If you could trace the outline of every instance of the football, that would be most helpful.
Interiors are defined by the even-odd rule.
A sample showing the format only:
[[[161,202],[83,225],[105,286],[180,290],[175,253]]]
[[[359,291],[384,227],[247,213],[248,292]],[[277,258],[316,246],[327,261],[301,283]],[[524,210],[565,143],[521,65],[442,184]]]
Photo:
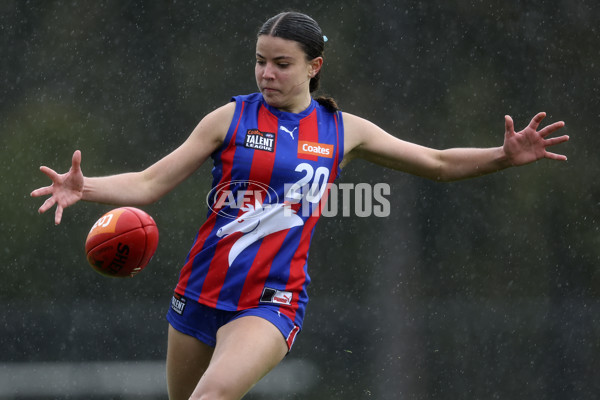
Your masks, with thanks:
[[[146,267],[156,250],[158,243],[158,229],[152,217],[142,210],[132,207],[123,207],[111,210],[98,219],[91,229],[86,239],[85,248],[88,261],[95,271],[105,276],[116,277],[133,277]]]

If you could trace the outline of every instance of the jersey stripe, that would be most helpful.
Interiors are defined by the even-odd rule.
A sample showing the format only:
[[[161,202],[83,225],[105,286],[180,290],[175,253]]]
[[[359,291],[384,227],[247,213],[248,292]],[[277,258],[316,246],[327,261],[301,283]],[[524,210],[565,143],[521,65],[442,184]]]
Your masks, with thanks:
[[[327,190],[324,194],[319,203],[306,221],[301,236],[300,245],[294,255],[290,269],[290,274],[286,287],[286,291],[291,291],[293,295],[292,307],[280,307],[280,312],[289,317],[292,321],[296,321],[296,315],[299,305],[299,296],[305,293],[297,288],[308,285],[310,279],[307,273],[307,261],[310,242],[314,231],[314,227],[320,215],[321,209],[321,204],[325,204],[329,190],[329,185]],[[319,138],[319,134],[317,120],[317,113],[315,109],[314,115],[301,122],[301,127],[305,128],[299,132],[304,135],[298,137],[305,137],[309,140],[318,142]],[[337,169],[339,157],[340,140],[338,122],[334,115],[336,131],[336,150],[333,164],[328,181],[329,184],[333,183],[337,175]]]
[[[316,108],[310,115],[300,121],[299,128],[299,132],[298,139],[299,143],[302,141],[314,142],[318,142],[318,136],[317,115]],[[318,161],[318,156],[314,155],[302,154],[298,152],[297,158],[304,159],[314,161]]]
[[[239,293],[238,309],[248,308],[252,301],[255,305],[261,294],[266,276],[271,263],[266,263],[268,254],[274,254],[281,244],[274,249],[272,237],[278,235],[272,234],[249,247],[260,246],[249,267],[236,264],[235,268],[230,268],[231,278],[226,295],[226,301],[231,301],[235,294]],[[265,189],[261,186],[256,185],[251,182],[270,182],[274,164],[277,156],[277,145],[278,119],[263,106],[258,109],[257,124],[259,131],[275,133],[275,143],[273,152],[254,150],[250,170],[249,179],[251,183],[248,187],[249,193],[259,192]],[[263,200],[267,199],[268,193],[264,192],[261,196]],[[249,268],[245,274],[240,273],[243,267]],[[255,206],[255,200],[251,198],[250,206]],[[242,307],[239,302],[247,303]],[[244,210],[240,210],[238,215],[242,214]]]
[[[274,260],[272,254],[282,246],[286,237],[288,230],[274,233],[264,238],[248,273],[248,278],[244,283],[240,296],[238,304],[238,310],[256,306],[257,301],[260,297],[265,285]]]
[[[298,308],[298,304],[299,296],[302,291],[301,289],[305,284],[307,280],[306,265],[311,232],[314,225],[311,221],[316,218],[310,217],[305,222],[297,249],[291,262],[288,279],[286,286],[286,291],[290,291],[293,293],[292,306],[281,306],[280,310],[283,314],[288,316],[292,321],[295,321]],[[298,140],[303,141],[318,142],[319,134],[317,120],[317,113],[315,108],[311,114],[300,121],[299,126]],[[314,161],[318,161],[318,157],[309,155],[299,154],[296,157]]]
[[[220,155],[221,165],[226,165],[225,169],[221,171],[221,177],[218,181],[217,185],[230,181],[232,172],[229,166],[233,165],[233,161],[236,151],[236,140],[238,131],[244,112],[245,102],[242,102],[237,122],[225,149]],[[209,216],[207,221],[200,229],[198,237],[189,253],[199,256],[207,256],[201,250],[203,249],[207,239],[211,234],[216,225],[217,214],[213,211],[209,210]],[[185,295],[191,273],[196,262],[195,257],[190,260],[188,255],[188,259],[182,270],[180,281],[176,289],[177,293]],[[206,276],[199,276],[194,278],[198,280],[201,285],[202,281],[206,282]]]

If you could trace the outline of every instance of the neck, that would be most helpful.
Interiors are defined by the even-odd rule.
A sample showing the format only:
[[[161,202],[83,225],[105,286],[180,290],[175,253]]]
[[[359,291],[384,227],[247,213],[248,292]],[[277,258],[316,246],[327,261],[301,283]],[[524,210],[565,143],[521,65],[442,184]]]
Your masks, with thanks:
[[[276,107],[281,111],[293,113],[300,113],[305,110],[309,107],[312,101],[312,97],[311,97],[310,92],[306,97],[302,97],[302,99],[280,107]]]

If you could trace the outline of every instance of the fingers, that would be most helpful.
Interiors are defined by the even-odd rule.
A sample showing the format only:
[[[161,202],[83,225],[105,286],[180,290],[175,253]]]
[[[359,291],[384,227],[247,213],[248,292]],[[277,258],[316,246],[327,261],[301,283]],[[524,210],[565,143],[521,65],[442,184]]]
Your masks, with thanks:
[[[559,121],[545,127],[538,132],[542,137],[545,137],[549,135],[555,131],[564,127],[565,125],[564,121]]]
[[[514,123],[512,119],[509,115],[505,115],[505,134],[508,135],[514,134]]]
[[[78,170],[80,169],[81,159],[81,154],[80,150],[76,150],[73,155],[72,158],[72,169],[74,170]]]
[[[546,158],[554,160],[562,161],[566,161],[567,159],[568,158],[564,155],[548,152],[546,152],[545,157]]]
[[[47,186],[32,191],[30,194],[31,197],[38,197],[47,195],[52,194],[52,188],[51,186]]]
[[[546,146],[551,146],[566,142],[567,141],[571,138],[567,135],[564,135],[559,137],[547,139],[545,141]]]
[[[63,213],[63,207],[58,204],[57,205],[55,213],[55,225],[59,225],[61,221]]]
[[[544,112],[540,112],[533,117],[529,125],[529,127],[537,131],[537,129],[542,120],[546,117],[546,113]]]
[[[47,199],[46,200],[38,210],[38,211],[40,214],[45,212],[51,208],[55,203],[56,205],[56,201],[54,197],[51,197]]]
[[[47,199],[38,210],[39,213],[43,213],[47,211],[55,205],[56,205],[55,216],[55,223],[57,226],[61,222],[64,209],[56,200],[55,187],[60,186],[62,180],[64,180],[59,174],[52,169],[42,165],[39,170],[51,179],[53,184],[50,186],[43,187],[32,191],[30,195],[33,197],[38,197],[48,195],[53,195]],[[68,176],[72,172],[80,173],[81,157],[81,152],[77,149],[73,154],[72,159],[71,172],[62,176]]]
[[[55,219],[55,225],[60,224],[62,217],[64,208],[57,202],[54,195],[46,200],[38,210],[38,213],[42,214],[47,211],[51,208],[56,204]],[[32,196],[39,195],[43,195],[45,188],[41,188],[32,192]]]
[[[59,175],[58,173],[57,173],[52,169],[45,166],[41,166],[40,169],[40,171],[44,173],[46,175],[54,182],[58,179]]]
[[[551,124],[539,130],[537,130],[540,124],[546,116],[546,112],[540,112],[533,117],[528,127],[529,128],[537,132],[541,137],[545,137],[558,130],[565,126],[565,121],[559,121]],[[561,138],[561,143],[568,140],[568,136],[566,136]]]
[[[563,143],[569,140],[569,135],[564,135],[559,137],[547,139],[544,142],[546,147],[547,147]],[[546,151],[544,157],[549,159],[561,161],[566,161],[567,159],[566,155],[558,154]],[[563,122],[560,127],[564,126]],[[559,122],[555,124],[560,124]]]

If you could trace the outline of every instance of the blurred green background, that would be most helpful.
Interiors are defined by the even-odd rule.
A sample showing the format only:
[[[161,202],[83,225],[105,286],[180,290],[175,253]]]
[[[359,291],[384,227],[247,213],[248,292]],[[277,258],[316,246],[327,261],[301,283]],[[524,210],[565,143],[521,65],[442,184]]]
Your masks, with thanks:
[[[96,176],[143,169],[179,145],[206,113],[229,101],[230,96],[254,92],[254,49],[256,33],[263,21],[280,11],[294,9],[315,17],[328,37],[321,93],[334,96],[343,110],[367,118],[402,139],[437,148],[501,145],[507,113],[521,130],[539,110],[549,113],[544,124],[564,119],[571,141],[553,150],[568,155],[568,163],[546,161],[476,179],[448,184],[436,183],[358,161],[346,167],[339,182],[390,183],[390,218],[323,217],[314,236],[308,268],[313,280],[304,329],[286,362],[301,361],[291,375],[311,372],[304,385],[262,389],[247,398],[312,399],[597,399],[600,395],[600,232],[599,137],[596,131],[600,115],[600,7],[596,1],[309,1],[116,1],[6,1],[0,2],[0,168],[2,175],[0,219],[0,373],[10,382],[11,366],[162,361],[166,351],[166,312],[181,264],[206,213],[205,197],[211,181],[209,164],[160,201],[144,209],[154,217],[160,229],[160,245],[149,267],[133,279],[108,279],[96,274],[86,262],[83,245],[91,225],[112,206],[86,203],[67,209],[60,226],[54,226],[52,213],[36,214],[43,200],[29,198],[30,191],[49,182],[37,168],[43,164],[65,173],[74,149],[82,149],[84,174]],[[142,395],[134,391],[102,395],[99,389],[94,398],[136,398]],[[92,398],[92,394],[76,395],[67,386],[64,393],[40,398]],[[35,397],[6,386],[5,397],[17,398]]]

